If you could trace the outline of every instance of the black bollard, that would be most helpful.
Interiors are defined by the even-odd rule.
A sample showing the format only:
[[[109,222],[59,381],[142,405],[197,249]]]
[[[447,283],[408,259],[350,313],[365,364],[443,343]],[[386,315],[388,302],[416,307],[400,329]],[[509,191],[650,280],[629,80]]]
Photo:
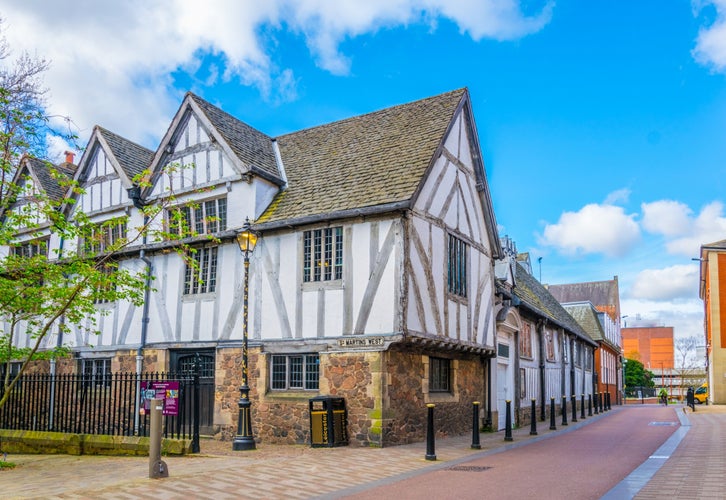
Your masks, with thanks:
[[[598,394],[597,392],[593,394],[594,410],[595,415],[599,414],[599,410],[598,405],[599,407],[598,398]]]
[[[513,441],[512,432],[511,408],[511,401],[506,399],[506,405],[505,428],[505,434],[504,441]]]
[[[555,417],[555,398],[551,396],[550,413],[550,430],[556,430]]]
[[[604,413],[604,393],[600,392],[598,397],[600,409],[600,413]]]
[[[531,402],[531,424],[530,435],[537,435],[538,433],[536,427],[536,420],[535,416],[536,412],[536,399],[532,397]]]
[[[611,395],[608,391],[606,394],[607,409],[610,410],[612,409],[611,404]]]
[[[472,433],[472,440],[471,449],[481,449],[479,431],[479,410],[480,402],[476,401],[473,402]]]
[[[593,415],[592,408],[592,394],[589,394],[588,397],[588,416],[592,416]]]
[[[577,403],[576,396],[574,393],[571,397],[572,411],[572,417],[571,421],[574,422],[572,423],[577,422]]]
[[[427,404],[428,411],[427,420],[427,446],[425,458],[427,460],[436,461],[435,448],[434,421],[434,404]]]
[[[585,419],[585,397],[584,393],[582,394],[581,395],[581,416],[580,414],[581,419]]]
[[[564,394],[562,397],[561,413],[562,411],[562,420],[561,425],[565,426],[568,425],[567,418],[567,402],[566,397]]]

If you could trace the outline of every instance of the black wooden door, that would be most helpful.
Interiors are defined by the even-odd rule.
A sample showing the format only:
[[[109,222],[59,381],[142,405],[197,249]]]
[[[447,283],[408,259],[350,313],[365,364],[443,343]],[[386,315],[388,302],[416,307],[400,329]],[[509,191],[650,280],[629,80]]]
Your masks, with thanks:
[[[171,370],[185,377],[193,378],[194,373],[195,363],[199,354],[200,377],[199,379],[200,387],[200,434],[205,435],[212,435],[213,431],[215,379],[215,353],[213,349],[208,350],[180,350],[171,352]]]

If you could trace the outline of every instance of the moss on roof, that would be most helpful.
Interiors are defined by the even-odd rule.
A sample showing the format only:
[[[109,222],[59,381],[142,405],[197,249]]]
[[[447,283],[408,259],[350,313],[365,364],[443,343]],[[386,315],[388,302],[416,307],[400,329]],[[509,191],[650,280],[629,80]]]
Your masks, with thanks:
[[[466,92],[461,89],[414,102],[281,136],[277,140],[289,187],[284,189],[256,222],[260,223],[288,220],[342,211],[409,201],[417,190]]]

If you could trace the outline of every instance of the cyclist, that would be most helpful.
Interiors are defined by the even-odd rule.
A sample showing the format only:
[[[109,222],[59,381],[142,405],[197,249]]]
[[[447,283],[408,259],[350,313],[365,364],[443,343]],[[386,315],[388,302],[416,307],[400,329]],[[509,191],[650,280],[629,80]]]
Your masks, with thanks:
[[[659,391],[659,395],[660,403],[664,405],[667,405],[668,403],[667,399],[668,397],[667,391],[663,388]]]

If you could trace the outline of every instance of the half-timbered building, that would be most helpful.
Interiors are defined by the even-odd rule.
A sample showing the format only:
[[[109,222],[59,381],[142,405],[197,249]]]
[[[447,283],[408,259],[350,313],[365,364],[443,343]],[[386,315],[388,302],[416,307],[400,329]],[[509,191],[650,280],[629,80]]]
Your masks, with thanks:
[[[84,191],[66,206],[69,214],[83,212],[107,232],[90,242],[65,242],[78,248],[126,238],[130,243],[115,259],[119,266],[148,271],[151,285],[142,307],[124,302],[97,304],[99,335],[90,337],[81,329],[69,338],[48,338],[71,346],[78,360],[93,371],[185,369],[194,358],[202,360],[202,379],[208,388],[202,431],[228,439],[235,433],[242,365],[243,298],[249,293],[249,376],[254,435],[267,443],[309,443],[309,399],[320,394],[344,397],[348,412],[348,433],[353,444],[382,446],[424,439],[427,402],[436,404],[440,433],[470,433],[472,401],[491,401],[496,341],[494,260],[500,256],[500,245],[468,90],[462,89],[407,104],[276,137],[267,136],[193,94],[187,94],[156,151],[151,151],[97,126],[74,175]],[[244,289],[244,259],[234,237],[248,219],[261,237],[249,261],[249,289]],[[181,219],[191,231],[183,240],[193,251],[187,259],[172,250],[177,242],[140,234],[139,229],[149,223],[162,235],[177,230]],[[148,221],[140,209],[150,203],[163,208],[158,218]]]
[[[531,422],[532,401],[535,401],[535,418],[546,420],[552,402],[561,412],[563,397],[568,408],[572,408],[573,400],[578,410],[582,410],[583,398],[588,401],[595,392],[593,373],[594,352],[597,346],[587,333],[532,274],[528,256],[519,259],[514,242],[507,238],[503,238],[503,257],[496,267],[498,296],[497,309],[496,422],[499,429],[504,428],[506,412],[506,401],[510,401],[515,422],[521,425]]]

